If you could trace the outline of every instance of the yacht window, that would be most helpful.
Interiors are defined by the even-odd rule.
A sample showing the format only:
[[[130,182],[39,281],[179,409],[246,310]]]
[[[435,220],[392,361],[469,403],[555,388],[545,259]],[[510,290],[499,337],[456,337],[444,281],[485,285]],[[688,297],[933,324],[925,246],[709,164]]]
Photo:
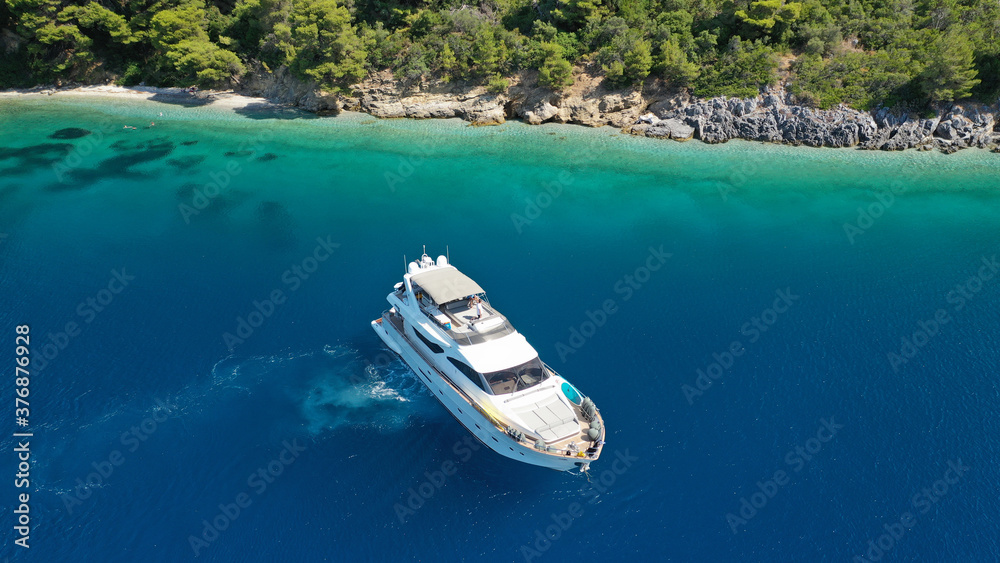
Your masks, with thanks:
[[[430,351],[436,354],[439,354],[443,352],[443,348],[439,345],[432,342],[421,334],[421,332],[414,327],[414,332]]]
[[[479,373],[464,363],[449,356],[448,360],[458,369],[480,388],[486,391],[489,391],[485,388]]]
[[[545,369],[540,359],[536,357],[528,362],[502,370],[485,374],[484,375],[494,394],[507,394],[530,388],[546,380],[549,376],[548,370]]]

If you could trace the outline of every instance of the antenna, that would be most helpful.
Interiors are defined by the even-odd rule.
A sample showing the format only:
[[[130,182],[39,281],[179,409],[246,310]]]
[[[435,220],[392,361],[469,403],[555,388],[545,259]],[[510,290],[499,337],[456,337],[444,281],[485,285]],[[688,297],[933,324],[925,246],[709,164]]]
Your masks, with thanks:
[[[450,255],[450,249],[448,245],[446,245],[446,255],[448,263],[449,264],[451,264]]]
[[[426,255],[426,245],[423,245],[423,250],[422,254],[425,255]]]
[[[403,256],[404,260],[404,276],[407,272],[407,264],[405,252]]]

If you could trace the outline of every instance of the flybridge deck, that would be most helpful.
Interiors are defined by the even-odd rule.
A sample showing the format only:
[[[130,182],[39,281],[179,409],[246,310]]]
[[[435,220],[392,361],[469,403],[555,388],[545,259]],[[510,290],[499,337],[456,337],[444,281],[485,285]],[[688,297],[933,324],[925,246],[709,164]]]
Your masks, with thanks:
[[[483,295],[481,301],[478,307],[472,303],[471,296],[443,304],[438,303],[414,283],[414,293],[422,312],[459,344],[478,344],[514,333],[515,331],[506,318],[492,307]],[[409,297],[404,286],[397,290],[398,297],[405,303]]]

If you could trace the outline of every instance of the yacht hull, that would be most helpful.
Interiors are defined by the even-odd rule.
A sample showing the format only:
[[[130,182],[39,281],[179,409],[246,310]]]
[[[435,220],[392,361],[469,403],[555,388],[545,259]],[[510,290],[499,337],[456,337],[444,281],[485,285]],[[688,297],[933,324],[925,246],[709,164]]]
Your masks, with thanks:
[[[568,456],[563,457],[551,455],[537,450],[522,442],[517,442],[506,433],[497,427],[466,400],[434,365],[413,349],[413,345],[391,324],[381,318],[371,322],[371,326],[387,346],[401,357],[401,358],[453,417],[484,445],[495,452],[516,461],[563,471],[578,469],[582,471],[587,469],[591,460]]]

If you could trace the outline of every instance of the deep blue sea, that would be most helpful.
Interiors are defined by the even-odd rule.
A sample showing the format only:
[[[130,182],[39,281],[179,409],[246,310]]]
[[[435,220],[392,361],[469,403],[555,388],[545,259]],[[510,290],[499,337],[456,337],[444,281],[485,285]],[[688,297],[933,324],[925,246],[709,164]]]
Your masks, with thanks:
[[[614,130],[555,125],[472,127],[459,121],[379,120],[355,113],[319,119],[296,111],[223,110],[161,102],[58,97],[0,100],[0,426],[2,556],[18,562],[135,561],[426,561],[983,562],[1000,560],[1000,263],[1000,155],[970,150],[951,155],[798,148],[738,142],[717,146],[633,138]],[[431,256],[448,253],[551,364],[597,403],[609,429],[604,455],[584,475],[522,465],[479,447],[368,326],[386,307],[385,296],[425,245]],[[30,335],[27,408],[16,403],[17,326]],[[19,450],[28,449],[27,471],[18,479]]]

